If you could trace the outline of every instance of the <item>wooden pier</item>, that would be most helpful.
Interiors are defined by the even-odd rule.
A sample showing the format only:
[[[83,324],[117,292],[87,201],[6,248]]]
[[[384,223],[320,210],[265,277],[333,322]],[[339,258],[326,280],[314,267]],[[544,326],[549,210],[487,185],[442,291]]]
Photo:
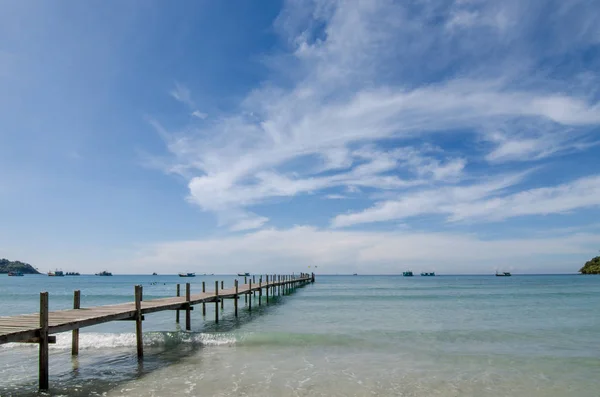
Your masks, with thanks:
[[[223,304],[224,299],[234,299],[234,315],[238,316],[238,298],[242,295],[249,311],[252,311],[252,300],[256,298],[256,291],[259,295],[258,303],[260,306],[264,288],[268,303],[270,291],[272,297],[276,291],[281,294],[291,289],[315,281],[314,274],[301,273],[300,275],[276,275],[266,276],[265,280],[260,276],[257,284],[254,277],[244,277],[244,284],[240,285],[236,279],[233,288],[225,289],[223,283],[215,281],[215,291],[207,291],[203,281],[202,286],[202,293],[192,294],[190,282],[185,284],[185,295],[181,296],[179,283],[177,287],[176,296],[143,301],[143,288],[139,285],[135,285],[134,302],[86,308],[81,306],[80,291],[74,291],[74,309],[62,310],[50,312],[48,308],[49,297],[47,292],[40,292],[40,312],[34,314],[0,317],[0,344],[16,342],[23,343],[39,343],[39,388],[47,391],[49,384],[48,357],[48,343],[55,343],[56,337],[51,334],[72,331],[72,355],[79,355],[79,329],[108,322],[123,320],[135,321],[138,358],[143,358],[143,345],[142,322],[146,314],[168,310],[176,310],[176,323],[180,320],[179,310],[185,310],[185,330],[191,330],[191,311],[194,305],[202,304],[205,316],[205,304],[215,303],[215,322],[219,321],[219,303]]]

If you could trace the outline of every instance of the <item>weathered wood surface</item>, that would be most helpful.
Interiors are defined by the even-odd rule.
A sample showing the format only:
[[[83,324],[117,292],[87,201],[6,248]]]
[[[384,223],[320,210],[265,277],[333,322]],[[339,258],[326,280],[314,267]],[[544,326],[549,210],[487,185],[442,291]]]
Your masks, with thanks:
[[[113,321],[136,318],[137,314],[135,302],[86,308],[53,311],[48,313],[48,333],[53,334],[77,329]],[[0,344],[23,341],[29,339],[40,337],[40,313],[0,317]],[[257,284],[251,283],[238,285],[237,292],[235,287],[219,290],[217,295],[214,291],[195,294],[191,294],[189,298],[189,304],[194,305],[202,303],[217,302],[221,299],[234,299],[238,295],[250,294],[256,291],[261,292],[263,288],[311,281],[309,276],[302,278],[264,282]],[[188,304],[185,297],[168,297],[141,302],[141,315],[166,310],[185,310]]]

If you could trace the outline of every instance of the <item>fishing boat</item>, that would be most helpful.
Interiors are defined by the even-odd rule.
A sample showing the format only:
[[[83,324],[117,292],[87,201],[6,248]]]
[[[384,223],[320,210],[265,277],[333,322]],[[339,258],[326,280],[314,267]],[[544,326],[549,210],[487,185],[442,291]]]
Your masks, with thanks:
[[[506,277],[511,276],[511,273],[509,272],[496,272],[495,276],[496,275],[498,277]]]
[[[9,271],[8,274],[8,276],[16,276],[20,277],[25,275],[22,272],[18,271]]]
[[[247,273],[238,273],[237,276],[244,277],[250,276],[250,273],[246,272]]]
[[[155,272],[154,271],[152,275],[155,276],[158,274]]]
[[[411,271],[405,271],[404,273],[403,271],[403,276],[406,277],[411,277],[413,276],[413,272]]]
[[[179,273],[179,277],[195,277],[195,273]]]
[[[66,272],[65,275],[68,276],[80,276],[80,273],[78,272]]]
[[[47,274],[48,276],[53,277],[63,277],[65,275],[63,271],[59,270],[55,270],[54,272],[50,271]]]
[[[110,276],[114,275],[112,273],[105,270],[95,274],[97,276]]]
[[[435,276],[435,272],[423,272],[419,275],[426,277],[431,277]]]

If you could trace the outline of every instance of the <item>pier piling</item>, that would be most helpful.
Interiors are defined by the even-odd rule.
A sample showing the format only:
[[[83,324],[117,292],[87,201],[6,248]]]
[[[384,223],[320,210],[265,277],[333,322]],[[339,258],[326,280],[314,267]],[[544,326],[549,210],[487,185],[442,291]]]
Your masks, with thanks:
[[[202,305],[202,314],[204,318],[206,315],[206,303],[203,302]],[[205,283],[203,280],[202,285],[202,293],[205,293],[206,291],[205,287]]]
[[[238,280],[236,279],[234,283],[235,290],[234,303],[234,313],[235,317],[238,317]]]
[[[176,323],[178,324],[180,321],[180,311],[178,308],[176,311]],[[179,297],[180,297],[180,284],[178,283],[176,287],[176,296]]]
[[[142,285],[135,285],[135,301],[136,319],[135,317],[136,325],[136,334],[137,354],[138,358],[143,358],[143,343],[142,324],[142,320],[141,303],[143,298],[142,293]]]
[[[72,331],[72,356],[74,356],[78,355],[79,351],[79,329],[77,328]],[[75,290],[74,292],[74,296],[73,309],[80,309],[80,290]]]
[[[49,325],[48,322],[49,313],[48,304],[48,292],[42,292],[40,295],[40,314],[39,319],[40,323],[39,338],[39,390],[47,390],[49,386],[49,369],[48,332]]]
[[[190,283],[186,283],[186,330],[189,331],[191,330],[191,302],[190,304],[191,298],[191,287]]]
[[[219,309],[218,305],[219,301],[219,288],[218,290],[219,285],[218,281],[215,281],[215,322],[218,323],[219,321]]]

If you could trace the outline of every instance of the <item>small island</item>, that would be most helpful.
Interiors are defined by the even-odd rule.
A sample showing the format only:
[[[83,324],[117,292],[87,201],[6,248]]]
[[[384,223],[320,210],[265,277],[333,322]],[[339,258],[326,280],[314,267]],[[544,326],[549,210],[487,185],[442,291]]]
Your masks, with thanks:
[[[0,260],[0,274],[5,274],[11,272],[19,272],[23,274],[41,274],[34,267],[29,264],[18,261],[10,261],[4,258]]]
[[[585,265],[578,271],[582,274],[600,274],[600,256],[597,256],[589,261],[585,263]]]

